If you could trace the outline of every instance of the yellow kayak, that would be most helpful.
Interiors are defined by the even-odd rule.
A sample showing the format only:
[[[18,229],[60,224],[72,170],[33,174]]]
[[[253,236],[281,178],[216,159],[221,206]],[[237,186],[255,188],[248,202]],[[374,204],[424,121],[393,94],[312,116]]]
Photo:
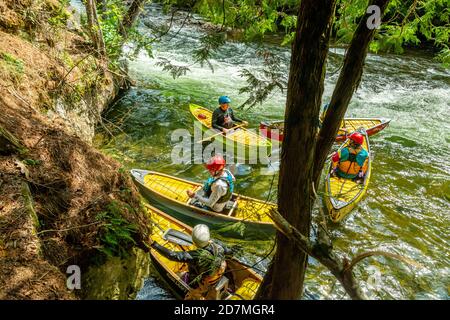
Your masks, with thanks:
[[[198,183],[157,172],[137,169],[132,169],[131,174],[135,183],[139,189],[141,194],[149,201],[160,208],[169,209],[173,212],[182,215],[194,224],[199,223],[204,223],[213,228],[218,226],[222,227],[224,223],[241,223],[245,226],[245,230],[241,230],[243,234],[228,234],[229,237],[245,238],[249,237],[253,238],[264,239],[275,234],[275,229],[272,220],[269,215],[270,210],[278,206],[274,203],[268,202],[252,198],[237,194],[233,194],[232,198],[227,205],[223,212],[219,213],[214,211],[201,208],[192,204],[192,199],[188,197],[186,191],[191,190],[195,192],[201,189],[202,185]]]
[[[243,266],[237,259],[229,259],[227,262],[227,268],[224,274],[224,278],[219,281],[221,287],[217,287],[210,291],[208,295],[208,299],[239,300],[249,300],[253,299],[263,278],[253,270]],[[158,243],[170,250],[176,251],[185,250],[191,250],[195,248],[192,244],[192,240],[190,236],[192,228],[150,205],[145,205],[153,225],[151,238]],[[184,263],[172,261],[162,255],[154,249],[150,249],[150,256],[157,271],[162,278],[169,286],[171,290],[178,299],[183,299],[192,288],[181,279],[180,274],[188,271],[188,265]]]
[[[362,133],[364,137],[364,141],[363,146],[367,151],[369,155],[364,166],[367,167],[363,183],[359,184],[352,179],[337,177],[331,177],[330,173],[327,174],[325,188],[326,188],[325,203],[331,218],[332,222],[339,222],[351,212],[363,197],[367,190],[369,184],[371,173],[370,145],[369,145],[367,133],[365,131],[360,133]],[[339,148],[341,149],[348,145],[350,140],[348,138],[345,143]],[[330,164],[329,172],[331,171],[332,165]]]
[[[374,135],[388,126],[391,120],[382,118],[344,118],[338,131],[336,138],[336,142],[342,142],[346,140],[348,134],[353,132],[362,127],[366,130],[368,136]],[[277,120],[273,121],[262,121],[260,124],[260,130],[263,135],[270,139],[274,140],[283,141],[284,137],[284,120]]]
[[[240,146],[245,148],[244,150],[252,149],[257,150],[264,148],[268,151],[268,155],[270,155],[272,145],[270,140],[252,131],[250,131],[241,127],[227,134],[226,136],[220,135],[217,137],[224,137],[224,144],[229,145],[236,150]],[[202,126],[202,130],[205,132],[212,128],[212,112],[207,109],[195,104],[189,104],[190,111],[194,117]],[[246,150],[247,158],[249,152]],[[213,130],[217,132],[217,130]]]

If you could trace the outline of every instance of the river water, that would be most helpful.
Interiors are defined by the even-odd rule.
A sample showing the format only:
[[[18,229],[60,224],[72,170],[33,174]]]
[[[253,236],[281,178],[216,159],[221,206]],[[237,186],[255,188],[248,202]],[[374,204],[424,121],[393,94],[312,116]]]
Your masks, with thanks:
[[[369,54],[360,88],[353,98],[347,112],[347,117],[381,117],[393,119],[389,127],[370,139],[374,157],[370,186],[366,196],[345,221],[330,228],[336,251],[349,257],[370,250],[384,250],[402,255],[419,263],[422,267],[414,267],[388,258],[376,257],[366,259],[355,268],[355,273],[367,295],[375,299],[448,299],[450,288],[449,222],[450,206],[450,126],[447,118],[450,113],[450,73],[433,60],[431,53],[408,52],[402,56],[387,54],[379,55]],[[228,41],[211,59],[214,72],[207,66],[196,65],[190,53],[199,46],[199,38],[205,34],[193,21],[182,26],[186,14],[180,13],[175,16],[172,30],[154,45],[153,59],[142,53],[133,61],[128,61],[129,71],[136,84],[105,116],[121,128],[109,127],[115,137],[110,137],[104,132],[97,135],[97,143],[103,151],[122,162],[126,168],[141,168],[160,171],[186,178],[200,181],[208,177],[201,164],[182,165],[171,163],[171,152],[174,144],[170,139],[174,129],[187,129],[192,132],[193,122],[188,109],[189,102],[213,108],[219,95],[229,95],[236,107],[248,97],[239,93],[239,89],[246,84],[240,73],[243,69],[259,70],[263,62],[256,56],[257,44]],[[311,258],[305,284],[305,299],[347,299],[345,293],[329,272]],[[278,176],[263,174],[256,166],[241,166],[237,173],[237,192],[262,199],[276,199],[276,183]],[[275,93],[263,104],[249,110],[237,111],[239,116],[248,120],[251,127],[256,128],[261,120],[282,119],[284,114],[285,94]],[[258,268],[265,269],[269,260],[265,258],[272,248],[272,241],[243,243],[246,249],[245,260],[258,263]],[[153,272],[136,298],[141,299],[172,299],[171,294]],[[166,24],[171,17],[163,14],[157,5],[149,5],[143,14],[140,31],[148,36],[153,36],[148,26]],[[155,62],[162,57],[180,65],[190,65],[190,72],[175,80]],[[290,53],[289,49],[265,43],[265,48],[278,56],[287,74]],[[342,61],[344,49],[331,48],[328,62],[328,70],[336,70]],[[329,100],[338,74],[327,74],[323,103]]]

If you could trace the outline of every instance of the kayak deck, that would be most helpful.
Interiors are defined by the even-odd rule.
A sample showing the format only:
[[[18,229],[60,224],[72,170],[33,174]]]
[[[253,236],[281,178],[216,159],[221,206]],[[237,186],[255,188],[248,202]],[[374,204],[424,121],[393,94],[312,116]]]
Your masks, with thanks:
[[[341,202],[349,203],[353,201],[353,200],[363,188],[363,185],[355,182],[351,179],[342,178],[338,177],[330,177],[330,192],[333,198]]]
[[[241,144],[249,146],[255,146],[270,147],[271,145],[269,140],[255,133],[244,128],[239,128],[226,135],[226,139]],[[204,127],[208,128],[212,128],[212,112],[207,109],[197,105],[191,104],[190,106],[190,110],[193,115]]]
[[[366,130],[370,130],[369,129],[377,126],[383,123],[383,119],[368,119],[360,118],[362,119],[353,118],[345,119],[345,117],[341,123],[341,125],[338,134],[345,134],[346,131],[345,131],[341,129],[346,129],[348,133],[356,131],[357,129],[362,127]]]
[[[163,238],[164,233],[163,230],[173,229],[177,230],[181,232],[186,232],[187,228],[184,228],[171,222],[171,221],[160,215],[155,211],[150,209],[149,207],[146,207],[152,221],[157,225],[163,229],[162,230],[154,226],[153,227],[152,239],[161,245],[172,251],[187,250],[191,250],[195,249],[194,245],[190,246],[180,246],[168,241]],[[188,267],[186,263],[172,261],[165,257],[156,250],[152,250],[152,253],[170,270],[175,273],[183,272],[188,271]]]
[[[356,131],[361,128],[364,128],[366,131],[368,136],[375,134],[388,126],[391,120],[387,119],[379,118],[344,118],[342,121],[336,137],[336,141],[344,141],[346,138],[346,134]],[[284,120],[276,120],[274,121],[264,121],[260,123],[260,127],[262,134],[268,137],[282,141],[284,137],[283,134],[284,124]],[[279,130],[279,132],[272,133],[271,130]]]

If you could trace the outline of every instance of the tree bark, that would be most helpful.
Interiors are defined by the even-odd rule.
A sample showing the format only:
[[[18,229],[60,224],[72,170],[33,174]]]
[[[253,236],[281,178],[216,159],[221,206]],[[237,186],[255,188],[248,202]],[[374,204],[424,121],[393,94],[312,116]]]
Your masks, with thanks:
[[[87,21],[89,30],[91,37],[92,42],[93,42],[98,54],[102,57],[106,57],[106,49],[102,31],[98,19],[96,7],[96,4],[94,0],[86,0],[85,3],[86,7]]]
[[[288,85],[285,115],[285,134],[281,156],[281,161],[278,190],[278,207],[281,214],[287,221],[305,236],[309,238],[311,220],[312,198],[312,177],[313,161],[317,124],[324,85],[325,65],[328,52],[328,47],[331,22],[335,7],[335,0],[302,0],[300,4],[296,34],[292,47],[290,70]],[[257,295],[256,299],[298,299],[301,295],[307,262],[307,254],[297,249],[295,244],[279,232],[276,237],[277,251]]]
[[[345,57],[343,67],[333,93],[322,127],[319,133],[315,150],[314,173],[313,177],[316,189],[318,188],[321,172],[329,152],[335,140],[335,138],[352,96],[358,87],[362,76],[365,58],[366,58],[369,44],[377,29],[369,29],[367,26],[368,19],[371,14],[366,13],[359,23]],[[390,0],[372,0],[369,5],[376,5],[380,8],[381,18]]]
[[[132,2],[123,18],[122,22],[119,28],[119,31],[122,36],[126,37],[127,35],[128,30],[133,26],[136,20],[140,13],[144,3],[147,1],[145,0],[134,0]]]
[[[307,236],[303,235],[277,212],[271,212],[271,216],[276,225],[278,230],[294,245],[297,250],[313,257],[319,261],[323,265],[334,275],[344,288],[347,293],[352,299],[361,300],[365,298],[356,280],[353,275],[352,269],[361,259],[350,262],[345,258],[341,260],[336,255],[331,252],[330,248],[324,247],[319,243],[312,244]],[[373,253],[367,253],[363,256],[367,256],[379,254],[393,256],[398,259],[398,256],[383,252],[377,252]]]

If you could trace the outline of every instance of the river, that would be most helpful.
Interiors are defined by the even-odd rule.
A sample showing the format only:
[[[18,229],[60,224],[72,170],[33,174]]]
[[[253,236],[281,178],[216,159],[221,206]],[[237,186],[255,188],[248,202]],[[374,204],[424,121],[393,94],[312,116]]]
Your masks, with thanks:
[[[449,223],[450,207],[450,148],[450,125],[448,119],[450,112],[450,72],[433,59],[431,53],[409,51],[403,55],[383,54],[368,54],[361,86],[353,97],[347,112],[348,117],[384,117],[392,120],[389,127],[370,139],[373,156],[372,177],[367,195],[345,221],[330,228],[336,251],[351,257],[368,250],[383,250],[399,254],[414,260],[423,267],[417,268],[388,258],[376,257],[366,259],[355,268],[355,273],[368,297],[376,299],[448,299],[450,287]],[[199,46],[199,39],[205,33],[192,23],[183,24],[184,15],[179,13],[170,32],[154,45],[154,59],[142,52],[135,60],[128,62],[130,75],[137,82],[105,117],[116,123],[121,129],[110,127],[114,134],[113,139],[100,132],[95,139],[103,151],[123,163],[126,168],[142,168],[160,171],[186,178],[200,181],[208,177],[201,164],[173,165],[170,156],[174,144],[170,139],[173,130],[182,128],[192,130],[193,122],[187,106],[190,102],[213,108],[220,94],[231,96],[233,106],[237,106],[248,98],[238,92],[246,83],[239,73],[245,68],[256,71],[263,63],[256,55],[257,44],[228,41],[211,60],[214,72],[207,66],[192,65],[186,75],[174,80],[170,74],[162,71],[155,63],[161,57],[181,65],[190,65],[194,62],[190,53]],[[345,293],[332,275],[314,259],[310,259],[305,285],[305,299],[347,299]],[[276,175],[264,175],[254,166],[242,166],[237,175],[237,192],[262,199],[276,199]],[[285,94],[275,93],[264,104],[237,113],[250,122],[250,127],[256,128],[261,120],[282,119],[284,114]],[[171,294],[153,272],[136,298],[141,299],[172,299]],[[269,260],[263,257],[272,249],[272,242],[243,243],[246,249],[245,260],[252,262],[263,259],[258,268],[265,269]],[[152,36],[148,24],[160,24],[170,19],[157,5],[146,6],[140,24],[140,32]],[[265,48],[280,57],[283,68],[288,72],[290,49],[265,43]],[[328,62],[328,70],[336,70],[342,61],[344,49],[331,47]],[[328,102],[337,79],[338,73],[327,75],[323,102]]]

